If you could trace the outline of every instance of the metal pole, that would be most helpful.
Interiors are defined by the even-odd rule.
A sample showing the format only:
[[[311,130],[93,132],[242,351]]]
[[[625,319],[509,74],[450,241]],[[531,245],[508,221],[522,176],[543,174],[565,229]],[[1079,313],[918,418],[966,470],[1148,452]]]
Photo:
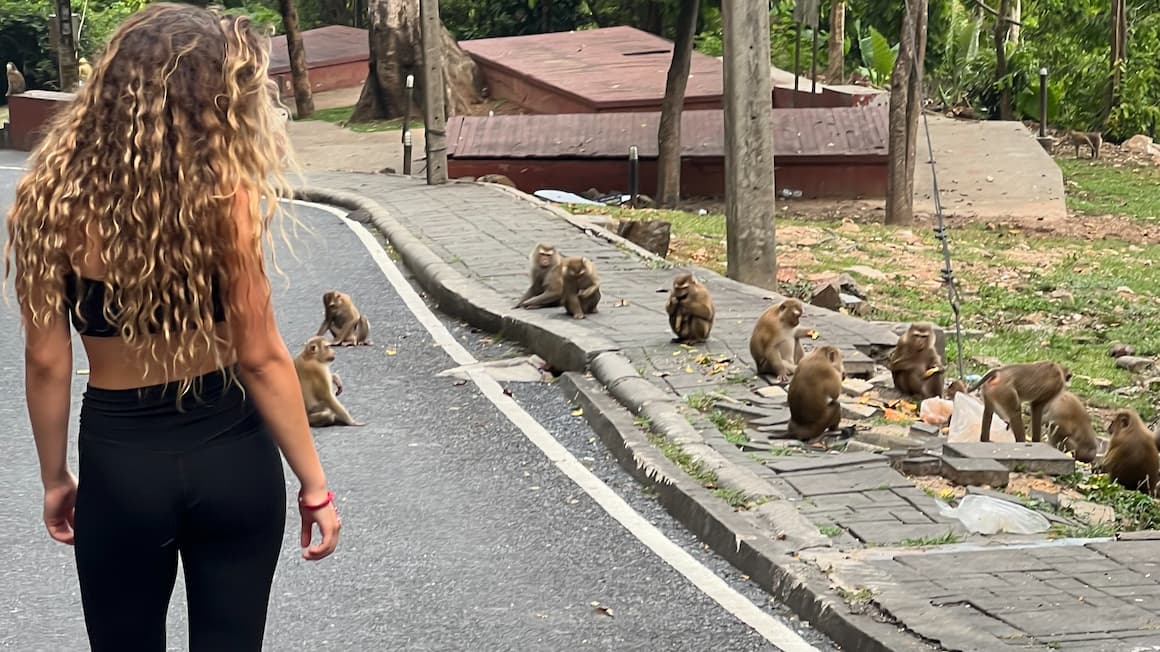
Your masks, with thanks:
[[[403,131],[403,150],[404,154],[403,161],[403,174],[409,176],[412,174],[412,163],[413,147],[412,134],[408,131]]]
[[[816,93],[817,81],[817,60],[818,38],[818,31],[815,25],[812,29],[812,48],[811,57],[812,61],[811,66],[811,93],[812,95]],[[811,97],[810,107],[813,107],[813,98]]]
[[[799,89],[800,57],[800,45],[802,29],[802,25],[799,21],[796,25],[796,33],[794,53],[794,81],[795,101],[796,103],[796,94]]]
[[[406,137],[409,131],[409,125],[411,109],[413,104],[414,82],[414,75],[408,74],[405,81],[405,103],[402,128],[404,142],[406,142]]]
[[[630,177],[629,181],[630,191],[630,206],[636,209],[638,200],[639,188],[639,160],[638,147],[634,145],[629,147],[629,159]]]
[[[1046,137],[1047,118],[1047,84],[1048,72],[1046,67],[1041,67],[1039,71],[1040,83],[1040,114],[1039,137],[1042,138]]]

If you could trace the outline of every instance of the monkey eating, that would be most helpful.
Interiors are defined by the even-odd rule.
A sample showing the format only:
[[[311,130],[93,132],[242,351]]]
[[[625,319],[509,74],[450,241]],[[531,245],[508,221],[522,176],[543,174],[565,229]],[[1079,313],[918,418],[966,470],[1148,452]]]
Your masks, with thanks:
[[[1068,137],[1075,149],[1075,157],[1079,158],[1080,147],[1087,145],[1091,150],[1091,154],[1090,158],[1094,160],[1099,158],[1100,149],[1102,144],[1102,133],[1098,131],[1092,132],[1069,131]]]
[[[788,298],[767,308],[757,320],[750,338],[750,351],[758,374],[774,376],[779,383],[784,383],[795,370],[796,364],[804,356],[799,339],[804,336],[815,337],[816,333],[810,329],[798,328],[801,317],[804,313],[804,305],[799,299]]]
[[[554,245],[539,243],[530,255],[530,286],[513,308],[531,308],[554,307],[560,305],[562,293],[563,278],[561,262],[563,256]]]
[[[601,297],[599,276],[593,263],[587,258],[577,256],[565,257],[561,263],[563,275],[562,300],[566,310],[574,319],[584,319],[585,315],[597,312],[597,307]]]
[[[1117,483],[1128,489],[1140,491],[1149,495],[1154,495],[1158,487],[1158,476],[1160,476],[1160,453],[1157,452],[1152,433],[1146,428],[1136,411],[1131,409],[1124,409],[1116,412],[1109,423],[1108,430],[1111,435],[1110,444],[1100,466],[1101,470]]]
[[[1071,452],[1077,461],[1091,463],[1095,458],[1098,451],[1098,443],[1088,412],[1080,399],[1069,391],[1064,390],[1045,407],[1045,421],[1051,424],[1049,441],[1057,448]]]
[[[933,324],[925,322],[911,324],[892,352],[888,363],[896,388],[904,394],[917,397],[921,400],[941,396],[943,392],[943,365],[942,360],[935,347],[934,330]]]
[[[787,401],[790,413],[788,428],[790,436],[802,441],[813,440],[829,430],[838,428],[841,420],[841,406],[839,402],[845,373],[840,351],[832,345],[820,345],[801,358],[787,390]]]
[[[325,292],[322,299],[325,311],[324,319],[316,334],[321,337],[328,329],[334,338],[334,344],[341,346],[371,345],[369,327],[369,321],[357,308],[349,295],[336,290]]]
[[[11,61],[6,63],[7,88],[6,97],[10,97],[16,95],[26,92],[27,88],[26,81],[23,75]]]
[[[303,349],[294,360],[294,365],[301,387],[302,395],[310,426],[315,427],[323,427],[336,425],[361,426],[366,425],[355,420],[337,398],[343,387],[341,379],[331,371],[330,364],[335,360],[335,353],[323,336],[315,336],[308,339]]]
[[[989,371],[972,387],[971,392],[982,386],[983,409],[980,442],[989,442],[991,425],[994,413],[998,412],[1008,423],[1017,442],[1025,442],[1026,438],[1021,409],[1022,402],[1030,403],[1032,437],[1034,442],[1041,442],[1043,415],[1046,405],[1063,391],[1070,380],[1071,374],[1066,368],[1052,361],[1038,361],[1040,362],[1008,365]]]
[[[676,336],[675,342],[693,343],[707,340],[713,325],[715,314],[715,308],[708,290],[692,273],[684,273],[674,277],[671,294],[666,304],[670,327]]]

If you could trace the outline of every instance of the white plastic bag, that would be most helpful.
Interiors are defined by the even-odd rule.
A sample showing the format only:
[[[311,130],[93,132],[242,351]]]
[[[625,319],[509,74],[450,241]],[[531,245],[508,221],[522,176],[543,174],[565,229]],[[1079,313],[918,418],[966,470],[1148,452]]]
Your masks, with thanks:
[[[924,423],[941,427],[946,425],[951,419],[953,411],[953,402],[939,397],[932,397],[922,401],[920,405],[920,418]]]
[[[949,433],[947,439],[948,443],[979,442],[982,425],[983,404],[980,400],[963,392],[959,392],[955,394]],[[992,420],[990,431],[990,442],[1015,442],[1014,435],[1008,427],[1006,422],[996,413]]]
[[[943,516],[957,519],[970,531],[988,535],[1004,532],[1015,534],[1033,534],[1045,532],[1050,526],[1049,521],[1039,513],[1011,502],[983,495],[969,494],[962,499],[957,507],[953,508],[941,501],[935,500]]]

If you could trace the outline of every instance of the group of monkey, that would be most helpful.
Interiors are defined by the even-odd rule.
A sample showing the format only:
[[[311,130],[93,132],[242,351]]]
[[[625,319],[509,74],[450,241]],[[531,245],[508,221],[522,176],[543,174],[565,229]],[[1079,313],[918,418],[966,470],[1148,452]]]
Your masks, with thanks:
[[[309,423],[313,427],[323,427],[336,425],[361,426],[366,424],[355,420],[337,398],[343,391],[342,379],[330,369],[336,357],[332,345],[343,346],[371,345],[369,320],[360,312],[349,295],[333,289],[323,294],[324,319],[315,336],[310,337],[293,361],[300,385]],[[329,329],[334,341],[329,341],[323,336]]]
[[[912,323],[893,349],[887,364],[896,387],[902,394],[922,400],[935,397],[953,398],[956,393],[981,391],[984,410],[979,441],[988,442],[995,412],[1007,421],[1017,442],[1026,442],[1021,404],[1030,403],[1032,441],[1040,442],[1045,421],[1051,424],[1050,443],[1073,454],[1077,460],[1090,463],[1095,460],[1099,446],[1087,411],[1081,400],[1065,388],[1072,377],[1068,368],[1051,361],[1006,365],[989,371],[970,389],[959,379],[944,387],[944,363],[935,346],[933,323]],[[840,401],[846,376],[840,349],[826,343],[804,353],[802,338],[817,339],[817,331],[800,326],[805,304],[797,298],[787,298],[767,308],[756,321],[750,339],[750,350],[757,372],[782,384],[788,381],[789,436],[806,442],[838,428],[842,413]],[[595,312],[600,296],[599,277],[591,259],[563,255],[554,245],[539,243],[530,255],[530,286],[514,307],[529,309],[562,306],[576,319]],[[1117,410],[1108,425],[1111,441],[1102,461],[1102,470],[1123,486],[1153,494],[1160,490],[1160,438],[1150,432],[1134,409]],[[690,344],[707,341],[714,323],[715,309],[709,290],[691,273],[680,273],[674,278],[666,307],[675,342]]]

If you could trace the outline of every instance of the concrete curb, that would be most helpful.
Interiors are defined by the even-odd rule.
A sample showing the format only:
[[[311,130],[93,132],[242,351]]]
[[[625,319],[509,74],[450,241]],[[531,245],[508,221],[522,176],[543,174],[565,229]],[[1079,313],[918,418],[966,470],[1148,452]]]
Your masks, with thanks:
[[[294,192],[297,199],[338,206],[359,214],[353,218],[376,227],[387,239],[410,271],[442,310],[477,327],[522,342],[558,370],[592,374],[617,401],[608,400],[588,379],[575,373],[565,374],[563,386],[570,397],[584,404],[588,421],[628,471],[640,480],[656,486],[668,511],[712,548],[848,651],[883,652],[930,649],[892,625],[853,613],[831,594],[825,575],[790,556],[796,551],[830,543],[771,483],[712,447],[682,413],[683,404],[642,376],[612,340],[591,334],[568,320],[547,318],[542,312],[511,309],[512,299],[472,281],[440,258],[376,202],[353,193],[307,186]],[[777,542],[766,541],[757,523],[732,508],[670,462],[646,437],[625,411],[648,420],[649,428],[677,444],[718,476],[718,485],[770,500],[753,517],[778,529]],[[605,230],[561,215],[577,228],[634,251],[640,248]],[[642,258],[663,260],[641,249]],[[487,184],[508,193],[506,187]]]

